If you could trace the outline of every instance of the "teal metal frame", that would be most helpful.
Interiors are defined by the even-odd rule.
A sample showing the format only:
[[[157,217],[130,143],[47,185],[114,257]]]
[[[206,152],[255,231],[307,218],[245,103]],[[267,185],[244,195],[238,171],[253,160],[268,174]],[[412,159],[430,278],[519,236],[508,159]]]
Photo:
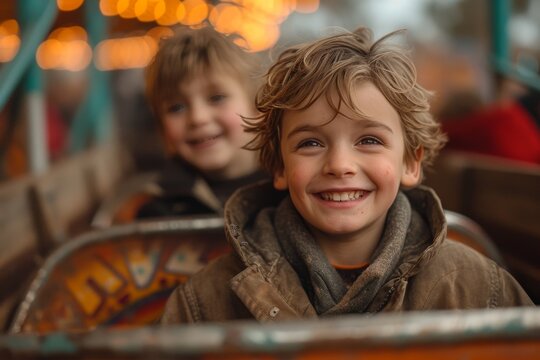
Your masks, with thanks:
[[[90,84],[86,98],[79,108],[74,119],[70,134],[70,142],[69,146],[72,153],[82,150],[90,143],[94,141],[101,142],[107,139],[112,131],[112,96],[110,86],[110,74],[97,69],[94,62],[92,62],[89,71]],[[106,38],[107,30],[107,22],[105,17],[100,13],[98,1],[85,1],[84,6],[86,27],[88,32],[90,45],[94,50],[99,42]]]
[[[39,69],[35,63],[35,53],[39,45],[43,40],[52,26],[57,16],[57,7],[55,1],[30,0],[20,0],[17,2],[18,8],[18,15],[20,19],[22,32],[22,37],[21,46],[15,58],[10,62],[2,66],[0,70],[0,108],[4,107],[18,84],[24,79],[26,90],[36,90],[41,89],[41,76],[39,73]]]
[[[46,130],[46,112],[43,87],[43,73],[36,63],[35,54],[40,44],[46,37],[53,25],[58,13],[56,1],[30,0],[17,0],[17,14],[21,27],[22,32],[20,49],[14,59],[0,68],[0,109],[5,106],[19,85],[26,100],[25,106],[28,110],[28,130],[27,135],[28,153],[30,172],[36,174],[46,171],[48,167],[48,160]],[[71,153],[82,150],[89,144],[102,142],[111,134],[113,118],[109,74],[98,70],[92,62],[89,72],[90,84],[87,94],[74,119],[71,128],[69,149]],[[86,27],[89,33],[90,44],[94,48],[100,41],[106,37],[107,29],[107,22],[105,17],[100,13],[98,1],[86,1],[84,5]]]
[[[515,79],[525,85],[536,90],[540,90],[540,75],[531,73],[525,73],[518,67],[512,64],[510,48],[511,47],[508,29],[508,24],[511,13],[512,0],[493,0],[491,3],[491,27],[492,65],[495,70],[501,74],[510,78]]]

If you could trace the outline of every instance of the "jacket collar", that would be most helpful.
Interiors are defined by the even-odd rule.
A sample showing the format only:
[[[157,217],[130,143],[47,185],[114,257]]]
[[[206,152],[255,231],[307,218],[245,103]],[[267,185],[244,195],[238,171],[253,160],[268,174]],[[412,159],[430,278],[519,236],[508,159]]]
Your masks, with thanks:
[[[246,270],[236,276],[231,283],[232,288],[259,321],[297,318],[317,315],[296,272],[285,259],[275,230],[274,219],[277,206],[287,196],[287,192],[277,192],[269,182],[262,182],[239,189],[228,201],[225,208],[225,218],[226,234],[234,250],[246,266]],[[368,301],[372,302],[367,309],[363,304],[362,311],[380,311],[393,297],[393,292],[404,290],[402,285],[410,277],[417,273],[424,263],[430,260],[446,236],[446,224],[443,211],[438,198],[431,189],[421,186],[403,193],[412,205],[414,222],[418,223],[430,234],[412,242],[409,238],[401,251],[399,261],[390,266],[384,284],[378,284],[378,288],[372,289],[375,296]],[[337,306],[328,314],[350,312],[350,308]],[[356,295],[347,300],[352,301]]]

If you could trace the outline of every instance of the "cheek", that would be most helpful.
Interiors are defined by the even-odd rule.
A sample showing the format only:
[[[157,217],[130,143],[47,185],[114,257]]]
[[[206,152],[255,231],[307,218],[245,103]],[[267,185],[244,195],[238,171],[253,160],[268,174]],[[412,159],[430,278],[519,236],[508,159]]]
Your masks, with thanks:
[[[309,170],[309,167],[305,166],[301,166],[298,164],[291,164],[295,170],[289,173],[288,178],[289,188],[299,194],[303,193],[312,178],[311,174]]]
[[[236,135],[241,136],[245,133],[243,126],[243,120],[241,116],[234,112],[229,111],[223,114],[221,123],[225,131],[232,135]]]
[[[228,131],[232,133],[243,133],[244,131],[243,125],[244,123],[242,116],[247,117],[252,116],[246,104],[242,101],[236,100],[221,109],[221,122],[223,127]]]
[[[400,167],[390,162],[384,162],[380,161],[373,168],[374,171],[372,173],[376,178],[379,183],[387,187],[394,187],[398,189],[401,177]]]
[[[164,129],[167,137],[177,140],[178,138],[182,138],[184,136],[185,132],[184,126],[183,126],[181,121],[176,121],[176,119],[173,121],[169,121],[165,120],[164,125]]]

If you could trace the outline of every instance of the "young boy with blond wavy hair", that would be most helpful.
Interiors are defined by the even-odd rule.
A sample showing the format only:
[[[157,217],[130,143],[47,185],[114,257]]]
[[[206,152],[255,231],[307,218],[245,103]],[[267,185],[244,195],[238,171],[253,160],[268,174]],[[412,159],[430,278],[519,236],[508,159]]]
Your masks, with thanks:
[[[444,144],[445,136],[429,112],[429,93],[417,83],[415,68],[403,49],[387,44],[392,33],[373,43],[369,29],[361,28],[353,32],[346,32],[292,48],[284,52],[270,69],[256,101],[261,117],[249,121],[248,129],[255,137],[248,147],[258,150],[262,166],[274,176],[273,184],[261,183],[243,188],[230,197],[225,209],[226,231],[234,252],[211,263],[174,292],[167,304],[161,323],[215,321],[248,318],[266,321],[388,311],[483,308],[532,305],[531,300],[511,275],[492,261],[464,245],[446,239],[445,216],[439,200],[432,190],[420,185],[423,167],[430,164]]]
[[[268,177],[260,170],[256,153],[243,148],[253,137],[244,131],[243,117],[252,117],[258,115],[254,103],[257,81],[258,65],[254,56],[235,44],[231,38],[219,33],[210,27],[198,29],[182,29],[172,36],[161,41],[157,54],[146,70],[146,93],[164,139],[170,162],[160,171],[157,182],[159,194],[138,211],[139,218],[201,214],[222,214],[225,200],[239,187]]]

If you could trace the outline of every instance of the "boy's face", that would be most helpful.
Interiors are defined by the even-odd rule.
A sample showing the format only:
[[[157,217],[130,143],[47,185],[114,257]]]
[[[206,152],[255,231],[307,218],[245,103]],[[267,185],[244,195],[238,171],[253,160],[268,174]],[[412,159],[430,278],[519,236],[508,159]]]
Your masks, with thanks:
[[[169,145],[175,153],[202,172],[211,177],[222,179],[233,178],[251,173],[257,167],[256,157],[253,152],[241,149],[249,140],[250,136],[243,131],[241,116],[254,116],[253,107],[243,86],[235,77],[216,72],[210,72],[202,74],[196,75],[191,79],[181,83],[176,98],[172,101],[164,104],[163,119],[165,134]]]
[[[362,118],[343,105],[339,110],[348,117],[339,114],[331,121],[334,114],[324,95],[307,109],[300,111],[285,111],[282,121],[281,150],[285,169],[274,176],[274,184],[277,189],[288,189],[294,205],[319,240],[336,238],[360,239],[367,235],[376,238],[381,235],[388,209],[394,201],[400,186],[415,186],[420,179],[420,160],[404,163],[404,139],[399,115],[378,89],[368,81],[355,86],[354,102],[367,118]]]

